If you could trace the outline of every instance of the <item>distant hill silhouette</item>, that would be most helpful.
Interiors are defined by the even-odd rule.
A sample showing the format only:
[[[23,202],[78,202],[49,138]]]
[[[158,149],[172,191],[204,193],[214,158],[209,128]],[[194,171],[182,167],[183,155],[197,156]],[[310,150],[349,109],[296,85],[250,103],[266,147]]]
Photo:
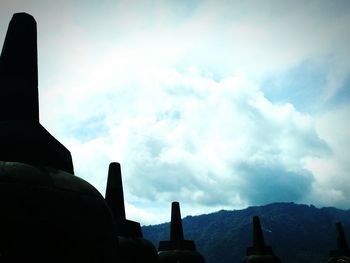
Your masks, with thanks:
[[[330,207],[324,208],[317,208],[312,205],[303,205],[291,203],[274,203],[267,205],[250,207],[246,209],[230,211],[222,210],[211,214],[195,216],[189,216],[183,219],[183,226],[186,239],[190,239],[195,241],[199,252],[204,256],[207,263],[241,263],[246,252],[246,248],[252,244],[252,226],[251,222],[252,216],[256,215],[260,216],[261,221],[266,244],[273,247],[275,254],[279,256],[283,263],[314,263],[327,262],[329,250],[336,248],[336,237],[335,222],[341,221],[343,225],[345,233],[350,242],[350,210],[342,210]],[[169,235],[169,222],[164,224],[142,227],[144,237],[152,241],[157,248],[160,240],[165,240]]]

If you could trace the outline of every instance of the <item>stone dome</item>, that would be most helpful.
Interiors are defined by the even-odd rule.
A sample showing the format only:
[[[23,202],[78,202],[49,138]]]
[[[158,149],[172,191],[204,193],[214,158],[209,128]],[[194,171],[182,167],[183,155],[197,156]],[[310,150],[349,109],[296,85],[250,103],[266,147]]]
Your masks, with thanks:
[[[111,262],[116,259],[117,243],[113,235],[113,223],[110,211],[103,197],[95,188],[85,181],[62,170],[41,166],[37,166],[16,162],[6,162],[0,161],[0,210],[3,214],[0,218],[0,259],[11,262]]]

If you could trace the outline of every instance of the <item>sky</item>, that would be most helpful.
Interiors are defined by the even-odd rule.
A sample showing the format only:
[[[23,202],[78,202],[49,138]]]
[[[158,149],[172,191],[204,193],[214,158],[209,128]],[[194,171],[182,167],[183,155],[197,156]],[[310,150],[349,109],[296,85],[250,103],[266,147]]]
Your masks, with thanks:
[[[71,151],[76,175],[91,183],[104,196],[109,162],[121,162],[127,218],[148,225],[169,221],[171,201],[180,201],[182,216],[208,213],[223,209],[233,210],[276,202],[293,202],[350,209],[350,163],[347,159],[350,155],[350,127],[348,123],[350,114],[350,1],[330,1],[279,1],[275,0],[255,1],[167,0],[161,1],[84,1],[80,0],[40,1],[0,0],[0,40],[2,44],[12,13],[27,12],[34,16],[38,25],[38,55],[40,120],[44,127]]]

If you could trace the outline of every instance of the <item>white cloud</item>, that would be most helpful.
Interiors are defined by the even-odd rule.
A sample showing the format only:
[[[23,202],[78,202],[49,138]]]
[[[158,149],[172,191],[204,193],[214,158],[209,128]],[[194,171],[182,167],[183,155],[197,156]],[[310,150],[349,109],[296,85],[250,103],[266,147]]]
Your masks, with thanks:
[[[346,107],[332,112],[322,104],[339,93],[350,71],[348,46],[350,35],[348,5],[343,3],[279,1],[257,2],[226,1],[222,4],[212,0],[185,5],[155,1],[151,4],[139,3],[135,6],[123,1],[110,5],[81,5],[77,2],[61,1],[52,5],[43,5],[36,1],[12,1],[9,5],[0,4],[1,24],[6,26],[8,22],[3,20],[20,7],[34,15],[38,22],[40,113],[43,125],[70,149],[73,155],[76,173],[104,192],[109,161],[120,161],[122,166],[128,218],[146,223],[160,222],[168,218],[170,202],[176,199],[182,203],[183,215],[243,207],[250,204],[273,201],[308,201],[323,205],[345,205],[349,200],[347,193],[350,186],[345,177],[350,169],[346,159],[349,134],[346,122],[349,111]],[[327,83],[319,91],[324,100],[318,102],[323,116],[301,113],[284,97],[284,103],[274,103],[268,100],[260,87],[261,81],[289,70],[307,59],[321,66]]]
[[[347,120],[350,115],[350,109],[349,105],[343,105],[317,118],[316,126],[319,136],[327,142],[331,150],[330,154],[322,157],[314,158],[310,158],[306,160],[306,167],[313,173],[316,180],[313,185],[313,191],[310,198],[321,205],[326,205],[331,206],[335,204],[340,207],[348,209],[350,184],[348,179],[350,168],[348,157],[350,154],[350,129]]]
[[[182,73],[170,68],[153,68],[146,70],[128,86],[109,92],[110,98],[98,96],[94,90],[87,88],[84,96],[66,100],[67,108],[76,107],[74,120],[82,125],[89,112],[93,112],[99,100],[110,105],[100,121],[105,128],[104,134],[84,140],[71,139],[70,128],[65,129],[65,125],[69,125],[71,116],[67,110],[55,116],[61,120],[61,134],[67,141],[66,146],[71,149],[75,161],[76,173],[94,184],[104,194],[108,162],[121,161],[126,199],[132,207],[134,202],[142,204],[143,209],[154,206],[163,210],[158,220],[166,219],[165,208],[172,200],[181,201],[184,212],[192,213],[196,211],[208,212],[221,208],[239,208],[246,205],[267,202],[281,197],[284,201],[302,201],[311,186],[312,176],[306,173],[302,162],[307,157],[322,156],[327,148],[323,141],[318,138],[313,126],[312,117],[297,112],[291,104],[273,104],[266,99],[261,91],[243,75],[234,76],[218,82],[201,74],[200,69],[191,67],[188,71]],[[143,216],[140,211],[130,209],[130,219],[148,224],[152,218],[149,214]],[[86,88],[92,82],[88,79],[80,85]],[[266,180],[277,181],[267,187]],[[114,76],[110,75],[111,79],[104,82],[114,83]],[[262,187],[270,190],[261,195]],[[58,119],[52,118],[50,122],[56,123]],[[82,138],[78,132],[74,136]],[[128,88],[133,91],[124,93]]]

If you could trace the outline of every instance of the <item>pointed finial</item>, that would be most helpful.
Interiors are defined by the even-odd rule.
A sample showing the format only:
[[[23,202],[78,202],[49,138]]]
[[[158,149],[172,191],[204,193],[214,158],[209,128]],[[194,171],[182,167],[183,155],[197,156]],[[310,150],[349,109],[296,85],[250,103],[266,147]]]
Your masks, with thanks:
[[[261,226],[259,217],[258,216],[254,216],[253,219],[253,247],[258,250],[264,248],[265,246],[264,238],[263,235]]]
[[[342,225],[340,222],[336,222],[337,242],[337,249],[331,250],[329,252],[329,257],[328,262],[350,262],[350,252],[345,235]]]
[[[32,165],[40,165],[62,170],[69,173],[74,174],[73,164],[70,152],[39,123],[38,92],[37,42],[36,20],[30,15],[25,13],[18,13],[13,15],[8,28],[0,58],[0,160],[4,161],[19,162],[26,163]]]
[[[170,240],[175,243],[176,243],[180,242],[184,240],[184,236],[183,232],[182,221],[181,217],[180,208],[179,202],[175,202],[177,201],[173,202],[172,203],[171,217],[170,236]]]
[[[205,263],[204,258],[196,250],[195,244],[193,240],[185,240],[184,238],[180,208],[179,202],[174,201],[176,202],[172,202],[171,216],[170,229],[170,240],[160,241],[158,249],[159,262],[163,263],[170,262],[175,262],[180,259],[181,262]]]
[[[123,189],[121,174],[121,169],[120,164],[116,162],[112,162],[109,166],[107,184],[105,197],[106,201],[110,208],[115,219],[116,220],[124,220],[126,219],[124,202]]]
[[[339,222],[336,223],[337,239],[337,247],[338,249],[343,251],[347,251],[349,250],[347,242],[343,228],[341,223]]]
[[[260,262],[273,263],[281,263],[281,260],[276,256],[275,256],[271,246],[265,246],[265,244],[261,226],[259,217],[257,216],[253,216],[253,246],[247,248],[245,260],[244,258],[243,262],[246,263]]]
[[[0,90],[1,94],[0,105],[0,121],[17,120],[32,120],[39,121],[38,94],[37,45],[37,36],[36,21],[31,15],[24,13],[15,13],[11,19],[5,39],[0,59]]]
[[[124,202],[123,189],[120,164],[116,162],[112,162],[109,166],[107,184],[105,198],[106,202],[112,213],[114,219],[115,227],[115,234],[118,236],[137,238],[142,238],[142,232],[140,224],[136,222],[126,219]]]

